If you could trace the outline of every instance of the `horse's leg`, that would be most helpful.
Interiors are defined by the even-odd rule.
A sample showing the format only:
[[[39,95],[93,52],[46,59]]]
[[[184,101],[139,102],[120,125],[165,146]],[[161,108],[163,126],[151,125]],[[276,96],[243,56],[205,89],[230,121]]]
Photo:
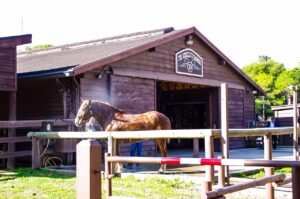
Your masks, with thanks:
[[[162,157],[166,157],[167,155],[167,148],[166,139],[157,139],[156,142],[160,151],[160,152],[162,156]],[[160,173],[164,173],[164,172],[166,169],[166,164],[161,164],[158,172]]]
[[[117,164],[116,162],[116,173],[122,173],[122,169],[123,169],[122,163],[118,162]],[[116,143],[116,156],[120,156],[120,144],[117,140]]]

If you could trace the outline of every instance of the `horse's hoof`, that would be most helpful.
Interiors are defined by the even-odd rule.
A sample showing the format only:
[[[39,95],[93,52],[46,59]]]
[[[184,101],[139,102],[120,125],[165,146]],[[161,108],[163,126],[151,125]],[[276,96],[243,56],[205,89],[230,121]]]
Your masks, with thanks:
[[[158,173],[160,174],[164,174],[164,170],[159,170]]]

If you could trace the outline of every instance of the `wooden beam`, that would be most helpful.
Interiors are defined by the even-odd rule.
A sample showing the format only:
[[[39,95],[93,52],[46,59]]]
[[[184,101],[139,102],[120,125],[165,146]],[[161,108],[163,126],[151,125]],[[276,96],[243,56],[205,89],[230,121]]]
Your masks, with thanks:
[[[186,76],[175,74],[160,73],[160,72],[145,71],[133,69],[116,67],[112,70],[114,70],[114,75],[120,75],[132,77],[137,77],[151,79],[166,81],[174,81],[184,83],[212,86],[216,87],[220,87],[222,83],[222,81],[214,80],[210,79],[200,78],[190,76]],[[230,83],[228,85],[229,88],[233,88],[243,90],[246,88],[240,84]]]
[[[25,142],[31,142],[31,139],[26,136],[21,136],[17,137],[1,137],[0,140],[0,144],[6,143],[10,143]]]
[[[179,139],[203,138],[207,135],[211,135],[215,138],[221,138],[221,129],[181,129],[175,130],[160,130],[138,131],[126,131],[126,135],[122,132],[111,132],[112,136],[116,139],[142,139],[165,138],[181,138]],[[104,139],[108,137],[109,133],[104,131],[88,132],[78,132],[62,131],[57,132],[29,132],[27,136],[32,137],[55,139],[74,139],[72,138],[86,139],[91,138]],[[228,129],[229,137],[240,137],[263,136],[271,133],[274,135],[290,135],[293,131],[293,127],[282,127],[278,128],[260,128],[254,129],[256,128],[248,129]]]
[[[27,136],[30,137],[46,138],[53,139],[76,138],[84,139],[93,138],[106,138],[110,135],[115,139],[137,139],[170,138],[184,138],[188,139],[195,138],[204,138],[206,134],[207,135],[212,135],[211,130],[209,129],[201,129],[197,130],[189,129],[180,129],[176,130],[159,130],[159,134],[157,130],[139,131],[126,131],[126,135],[124,132],[120,131],[116,131],[108,132],[104,131],[86,132],[70,132],[66,131],[56,132],[29,132]]]
[[[11,121],[0,121],[0,129],[7,128],[18,128],[35,127],[42,127],[42,122],[53,122],[53,125],[56,126],[63,126],[68,125],[71,123],[75,124],[74,123],[74,119],[58,119],[56,120],[29,120]]]
[[[206,198],[214,198],[225,195],[231,193],[244,190],[247,189],[257,186],[265,185],[266,183],[270,183],[278,181],[281,181],[286,178],[285,174],[279,174],[271,176],[270,176],[259,179],[252,180],[252,181],[240,184],[230,186],[222,188],[212,191],[206,193]]]
[[[0,40],[0,47],[5,47],[3,48],[10,47],[15,47],[19,45],[31,43],[32,41],[32,35],[30,34],[25,34],[27,35],[22,35],[6,37],[1,37]]]
[[[18,157],[31,156],[32,152],[33,151],[18,151],[14,152],[5,152],[0,154],[0,159],[5,158],[3,159],[8,158],[13,158]]]

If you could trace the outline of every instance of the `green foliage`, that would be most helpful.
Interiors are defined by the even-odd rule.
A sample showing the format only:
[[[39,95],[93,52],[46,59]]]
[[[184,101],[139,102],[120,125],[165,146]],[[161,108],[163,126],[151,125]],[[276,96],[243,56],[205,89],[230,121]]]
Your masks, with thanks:
[[[285,100],[285,95],[286,95],[285,91],[288,85],[281,83],[283,77],[284,79],[285,77],[281,75],[284,74],[289,75],[284,65],[274,60],[267,56],[259,56],[257,61],[249,65],[245,66],[242,70],[250,77],[261,87],[262,87],[267,94],[267,96],[265,100],[265,104],[266,116],[271,116],[272,114],[271,106],[284,104]],[[258,113],[262,114],[263,106],[263,99],[259,98],[256,101],[256,109]]]
[[[32,46],[33,47],[27,46],[25,49],[25,51],[31,51],[36,50],[45,49],[53,47],[53,45],[49,44],[40,44],[42,45],[38,45]]]

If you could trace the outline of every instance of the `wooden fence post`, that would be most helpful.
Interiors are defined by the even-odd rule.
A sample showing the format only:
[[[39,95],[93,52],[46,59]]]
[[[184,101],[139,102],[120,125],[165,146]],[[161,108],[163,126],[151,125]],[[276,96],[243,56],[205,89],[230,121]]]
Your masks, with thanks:
[[[264,159],[267,160],[272,160],[272,134],[270,133],[264,136]],[[267,183],[266,186],[266,198],[271,199],[275,198],[274,197],[274,189],[272,183]],[[267,177],[270,176],[274,175],[274,169],[270,167],[265,167],[265,173]]]
[[[76,149],[76,191],[77,189],[76,198],[79,199],[97,199],[101,198],[101,189],[102,191],[101,184],[101,149],[100,145],[97,140],[91,139],[83,140],[77,144]]]
[[[116,139],[113,139],[112,135],[111,137],[111,133],[108,137],[108,153],[112,155],[113,156],[117,155],[116,154]],[[118,163],[113,163],[109,164],[111,165],[111,173],[114,175],[116,172],[117,167],[116,164]]]
[[[109,153],[105,153],[105,175],[106,191],[106,198],[110,198],[108,197],[112,196],[112,183],[111,176],[112,178],[111,171],[111,163],[109,163],[107,159],[110,154]]]
[[[202,182],[202,198],[207,198],[206,195],[206,193],[212,190],[212,185],[211,181],[205,180]]]
[[[293,197],[291,198],[300,198],[300,189],[299,191],[300,183],[300,167],[292,167],[292,189]]]
[[[222,83],[221,86],[221,121],[222,137],[221,142],[222,140],[222,156],[226,159],[230,158],[229,157],[229,142],[228,129],[229,125],[228,120],[228,110],[229,112],[228,103],[228,87],[227,83]],[[229,166],[225,166],[225,179],[227,183],[228,185],[229,183]]]
[[[17,99],[16,92],[14,91],[10,92],[9,93],[9,120],[11,121],[15,121],[16,119],[16,97]],[[15,166],[15,158],[13,157],[7,159],[7,168],[14,168]],[[15,152],[15,143],[13,142],[11,143],[7,143],[7,148],[8,152],[12,152],[11,153]],[[15,137],[16,135],[15,129],[13,128],[9,128],[8,131],[8,137]]]
[[[194,152],[193,157],[198,158],[199,156],[199,138],[193,138],[193,154]]]
[[[205,138],[205,158],[213,158],[213,137],[210,135],[206,135]],[[206,178],[209,182],[210,180],[213,185],[215,181],[214,176],[215,178],[214,173],[214,166],[210,165],[205,166],[206,168]]]
[[[218,165],[218,187],[222,188],[223,187],[225,186],[225,177],[224,170],[224,166],[220,165],[219,167]],[[219,159],[223,158],[222,156],[218,156]]]
[[[297,86],[292,86],[293,92],[293,155],[295,160],[299,160],[299,156],[298,143],[298,132],[297,130],[298,122],[297,99]]]
[[[41,168],[41,162],[40,158],[41,152],[41,139],[34,137],[32,137],[32,169],[37,169]]]

